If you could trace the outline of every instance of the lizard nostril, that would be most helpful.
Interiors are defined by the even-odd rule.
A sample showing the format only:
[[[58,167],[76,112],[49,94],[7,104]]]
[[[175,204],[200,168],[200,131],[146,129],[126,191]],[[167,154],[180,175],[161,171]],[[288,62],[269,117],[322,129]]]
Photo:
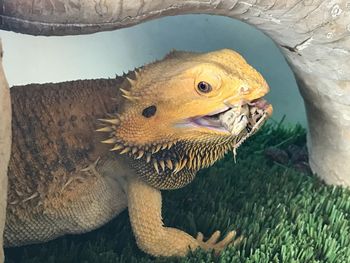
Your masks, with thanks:
[[[242,86],[240,89],[240,93],[245,94],[249,93],[249,87],[245,86]]]

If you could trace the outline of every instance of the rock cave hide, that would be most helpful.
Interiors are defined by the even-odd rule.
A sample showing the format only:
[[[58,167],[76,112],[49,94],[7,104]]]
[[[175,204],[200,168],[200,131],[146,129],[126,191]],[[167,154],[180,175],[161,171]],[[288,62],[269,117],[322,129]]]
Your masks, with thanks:
[[[207,14],[220,15],[238,19],[254,26],[273,39],[283,53],[294,73],[306,107],[308,123],[308,145],[310,157],[310,164],[313,171],[328,184],[343,185],[350,186],[350,1],[336,0],[249,0],[242,1],[232,0],[214,0],[210,1],[190,0],[179,1],[169,0],[164,1],[156,0],[103,0],[91,1],[69,0],[45,0],[41,1],[23,0],[2,0],[0,29],[34,35],[70,35],[85,34],[127,27],[144,22],[148,20],[172,15],[189,14]],[[0,118],[2,128],[8,125],[8,119]],[[1,161],[0,174],[6,169],[5,163]],[[7,95],[5,89],[0,89],[1,96]],[[10,134],[5,135],[1,129],[2,135],[9,138]],[[8,110],[3,108],[1,114]],[[0,141],[0,149],[4,142]]]

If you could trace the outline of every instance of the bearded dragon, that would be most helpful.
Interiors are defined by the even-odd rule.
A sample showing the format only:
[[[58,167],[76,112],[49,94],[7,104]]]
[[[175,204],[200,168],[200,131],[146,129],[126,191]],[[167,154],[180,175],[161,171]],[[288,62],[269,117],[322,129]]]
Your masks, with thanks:
[[[231,50],[225,49],[208,53],[173,51],[163,59],[131,72],[127,76],[108,79],[76,81],[55,84],[33,85],[11,88],[13,112],[13,134],[12,153],[8,171],[9,180],[8,203],[4,240],[6,246],[17,246],[47,241],[68,233],[83,233],[97,228],[110,220],[127,208],[133,232],[139,248],[153,256],[184,256],[191,250],[199,248],[219,252],[237,239],[233,230],[219,242],[220,232],[216,231],[206,242],[201,233],[195,238],[181,230],[164,226],[161,214],[161,190],[177,189],[189,184],[200,169],[211,165],[229,151],[233,151],[247,138],[255,132],[272,112],[272,106],[261,98],[270,90],[264,78],[237,53]]]

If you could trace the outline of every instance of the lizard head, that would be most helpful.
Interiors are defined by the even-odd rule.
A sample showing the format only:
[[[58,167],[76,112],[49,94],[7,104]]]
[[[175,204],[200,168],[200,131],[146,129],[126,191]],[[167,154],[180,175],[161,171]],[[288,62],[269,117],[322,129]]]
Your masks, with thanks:
[[[155,62],[135,71],[121,90],[126,101],[120,111],[111,119],[101,120],[109,125],[99,130],[111,132],[111,138],[103,142],[114,144],[112,150],[121,153],[127,153],[137,160],[141,159],[153,165],[158,174],[167,169],[175,173],[185,168],[195,170],[208,166],[224,155],[228,150],[234,150],[247,138],[255,132],[272,112],[272,107],[262,97],[270,90],[263,77],[253,68],[237,52],[227,49],[206,53],[198,53],[174,51],[167,55],[163,60]]]

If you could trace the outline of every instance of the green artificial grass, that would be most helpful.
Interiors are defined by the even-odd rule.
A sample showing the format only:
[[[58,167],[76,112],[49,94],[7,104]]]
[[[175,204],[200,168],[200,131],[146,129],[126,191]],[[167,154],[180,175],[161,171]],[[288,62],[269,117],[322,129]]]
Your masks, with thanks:
[[[264,149],[273,146],[284,150],[290,145],[305,145],[305,130],[299,126],[289,127],[278,124],[267,124],[238,150],[237,163],[235,164],[231,154],[211,168],[201,171],[193,182],[187,187],[174,191],[164,191],[163,215],[166,226],[176,227],[194,235],[199,231],[208,236],[218,229],[224,233],[234,229],[246,239],[236,247],[230,247],[218,257],[198,250],[184,258],[154,258],[140,251],[136,246],[126,211],[109,223],[98,230],[82,235],[68,236],[47,243],[6,250],[7,262],[46,262],[154,262],[305,262],[350,262],[350,191],[339,187],[327,186],[314,176],[296,172],[291,164],[281,165],[265,157]]]

